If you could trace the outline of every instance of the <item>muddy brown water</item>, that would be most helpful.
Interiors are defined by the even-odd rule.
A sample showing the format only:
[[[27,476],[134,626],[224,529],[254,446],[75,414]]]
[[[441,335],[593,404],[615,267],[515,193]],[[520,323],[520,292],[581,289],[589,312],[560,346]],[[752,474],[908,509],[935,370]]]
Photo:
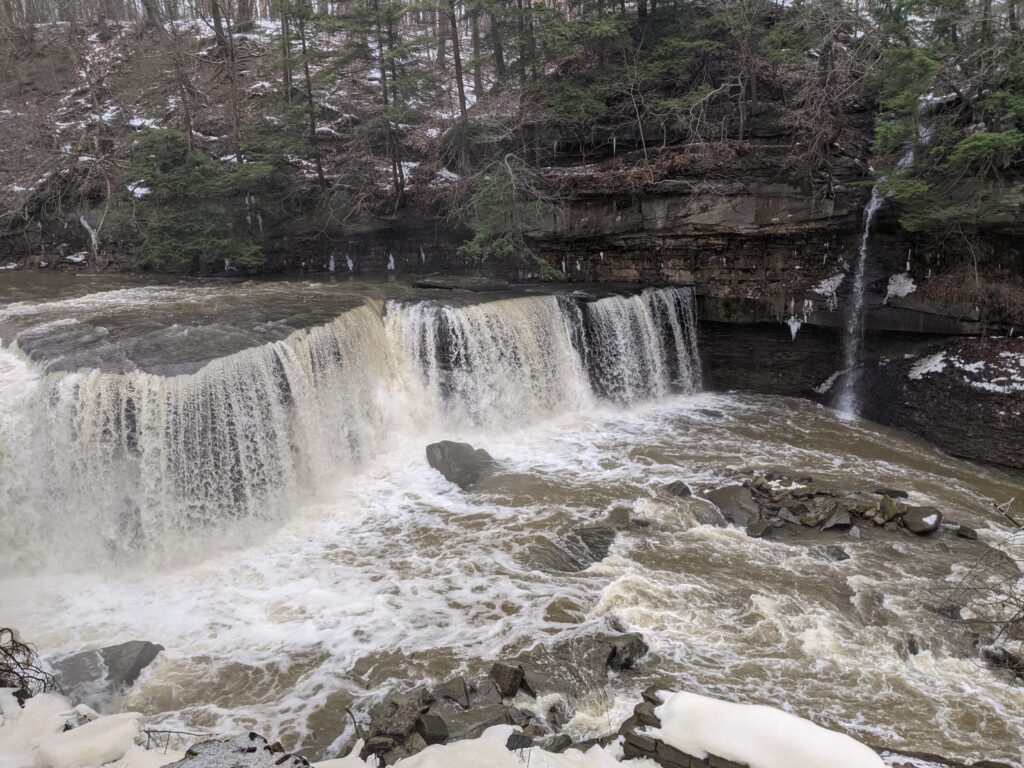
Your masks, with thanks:
[[[53,657],[140,637],[167,647],[130,692],[111,706],[141,711],[158,727],[223,734],[250,728],[317,758],[335,754],[354,735],[345,708],[362,712],[382,693],[486,671],[493,660],[534,653],[617,620],[646,639],[652,652],[636,671],[613,674],[597,687],[568,692],[572,733],[582,737],[614,730],[644,687],[653,683],[784,708],[872,743],[957,756],[1024,762],[1024,688],[980,664],[967,630],[935,610],[988,545],[1024,554],[994,505],[1024,498],[1024,483],[1017,475],[952,459],[920,440],[807,402],[779,397],[679,391],[679,370],[654,366],[648,375],[668,375],[673,389],[623,403],[595,397],[572,364],[549,297],[456,300],[448,320],[490,340],[464,368],[448,357],[434,389],[424,346],[405,358],[394,334],[427,328],[430,317],[414,307],[377,332],[381,309],[359,314],[365,298],[413,305],[429,296],[400,283],[157,284],[112,278],[37,280],[31,287],[0,282],[0,438],[0,529],[9,534],[50,520],[79,532],[73,546],[57,538],[1,578],[0,615]],[[164,485],[136,484],[148,440],[109,449],[117,420],[92,421],[104,399],[83,399],[82,392],[119,392],[126,382],[96,376],[127,376],[136,394],[145,384],[157,403],[185,403],[217,376],[233,384],[225,403],[248,395],[268,343],[312,377],[308,397],[289,399],[281,414],[231,435],[282,435],[282,448],[243,455],[266,460],[237,486],[256,495],[231,502],[269,510],[263,480],[292,490],[273,497],[274,514],[208,520],[183,502],[181,476]],[[694,524],[702,492],[731,482],[749,469],[807,476],[848,492],[891,486],[943,511],[947,525],[931,538],[873,529],[857,540],[845,533],[784,533],[758,540],[737,529]],[[552,572],[536,556],[538,543],[600,521],[619,506],[652,525],[620,533],[606,558],[577,573]],[[460,492],[426,464],[423,447],[439,438],[464,439],[493,453],[503,471],[473,492]],[[357,325],[338,324],[330,341],[356,327],[380,335],[339,350],[370,355],[334,379],[314,340],[297,347],[290,334],[352,311]],[[625,323],[630,333],[598,335],[622,357],[641,353],[645,304],[606,304],[593,322]],[[78,466],[100,474],[90,495],[75,496],[52,476]],[[13,457],[22,441],[59,433],[71,447],[53,447],[27,465]],[[126,553],[123,514],[106,515],[126,497],[143,524]],[[675,479],[688,482],[698,498],[678,499],[663,491]],[[103,452],[101,465],[73,451],[76,439]],[[956,537],[952,521],[979,529],[978,542]],[[840,543],[851,559],[834,562],[823,549]],[[186,487],[221,502],[201,477]],[[88,336],[63,336],[76,323],[90,328]],[[288,473],[285,459],[317,466]],[[37,545],[30,537],[15,545],[15,556]],[[106,424],[93,442],[85,427]],[[486,307],[461,316],[459,306]]]

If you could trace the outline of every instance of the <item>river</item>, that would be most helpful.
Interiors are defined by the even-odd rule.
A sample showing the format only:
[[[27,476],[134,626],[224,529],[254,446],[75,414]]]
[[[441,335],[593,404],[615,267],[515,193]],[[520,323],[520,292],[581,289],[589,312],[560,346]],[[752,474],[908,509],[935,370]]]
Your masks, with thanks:
[[[977,555],[977,544],[948,534],[919,539],[876,530],[858,539],[843,533],[752,538],[738,528],[698,525],[705,502],[666,494],[665,484],[682,479],[699,495],[753,470],[782,472],[848,490],[904,489],[913,503],[936,505],[951,520],[978,528],[982,543],[1006,545],[1007,535],[993,505],[1024,496],[1020,477],[948,457],[915,438],[796,399],[703,391],[693,294],[689,288],[648,289],[641,294],[569,296],[556,288],[490,294],[423,290],[400,281],[150,281],[126,278],[22,278],[17,274],[0,284],[0,424],[0,616],[53,659],[78,650],[139,638],[167,647],[116,707],[141,711],[160,727],[216,733],[253,729],[314,757],[333,756],[354,735],[345,708],[363,711],[384,692],[487,670],[491,661],[559,642],[613,619],[645,638],[652,652],[635,674],[615,675],[602,687],[573,693],[571,731],[583,737],[613,730],[650,683],[785,708],[872,743],[968,758],[1024,760],[1024,689],[985,667],[937,608]],[[651,525],[619,534],[607,557],[576,574],[546,569],[543,551],[574,528],[598,523],[622,506]],[[465,440],[492,453],[502,471],[471,492],[462,492],[427,465],[423,447],[438,439]],[[837,563],[823,551],[826,543],[840,543],[851,558]]]

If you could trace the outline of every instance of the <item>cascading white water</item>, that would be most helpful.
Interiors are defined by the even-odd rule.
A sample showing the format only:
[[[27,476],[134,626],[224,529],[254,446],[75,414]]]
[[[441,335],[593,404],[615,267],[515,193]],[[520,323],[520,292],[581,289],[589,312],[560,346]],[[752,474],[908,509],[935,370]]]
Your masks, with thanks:
[[[873,187],[871,197],[864,210],[862,234],[851,292],[851,302],[847,311],[843,340],[843,375],[835,407],[846,417],[857,416],[857,387],[860,371],[860,359],[864,334],[865,282],[866,263],[870,252],[870,238],[876,216],[886,198],[882,190],[888,178],[887,176],[879,179]],[[898,163],[897,168],[903,170],[913,165],[917,148],[912,143]],[[934,130],[927,124],[919,124],[917,132],[919,141],[926,147],[931,141]]]
[[[383,415],[376,390],[390,375],[379,308],[368,305],[342,315],[330,324],[295,333],[287,339],[217,359],[193,375],[166,377],[140,372],[121,374],[88,371],[35,377],[0,402],[0,431],[9,450],[0,456],[0,500],[9,514],[0,517],[23,553],[37,551],[33,544],[99,557],[105,549],[158,551],[183,531],[215,527],[235,518],[255,520],[275,515],[281,503],[328,481],[340,469],[360,462],[363,450],[382,430]],[[90,544],[104,546],[84,553]],[[4,352],[10,368],[12,352]]]
[[[857,414],[856,389],[859,376],[859,362],[864,332],[864,316],[865,294],[864,285],[867,259],[869,254],[870,237],[876,215],[885,199],[876,183],[864,212],[862,237],[854,272],[851,293],[851,302],[847,310],[843,341],[843,369],[847,374],[843,376],[836,406],[842,414],[852,417]]]
[[[387,312],[386,325],[396,358],[411,361],[417,382],[434,410],[457,422],[500,426],[578,408],[585,403],[589,395],[584,371],[579,367],[556,296],[490,302],[466,307],[455,307],[429,302],[392,305]]]
[[[3,533],[0,555],[17,561],[49,548],[88,561],[135,552],[172,556],[182,534],[217,530],[232,520],[260,521],[278,516],[286,504],[324,489],[395,439],[416,439],[429,424],[442,428],[470,425],[505,428],[584,407],[597,398],[624,404],[700,387],[692,288],[669,288],[584,303],[554,296],[517,298],[458,307],[429,302],[368,303],[325,325],[294,333],[286,339],[214,360],[194,374],[168,377],[141,372],[113,373],[94,371],[41,374],[16,350],[0,349],[6,387],[0,391],[0,498]]]

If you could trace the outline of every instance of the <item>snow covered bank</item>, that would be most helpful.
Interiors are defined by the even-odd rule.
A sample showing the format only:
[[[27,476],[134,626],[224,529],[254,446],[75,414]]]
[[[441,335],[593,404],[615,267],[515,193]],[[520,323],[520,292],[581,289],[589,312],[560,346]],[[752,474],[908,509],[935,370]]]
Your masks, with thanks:
[[[0,768],[92,768],[109,764],[114,768],[148,768],[162,765],[184,757],[179,753],[148,752],[135,743],[140,735],[140,716],[137,712],[102,716],[85,706],[73,706],[67,697],[54,694],[41,694],[27,700],[22,709],[13,695],[13,689],[0,689]],[[65,726],[69,721],[81,723],[66,731]]]
[[[826,759],[829,768],[883,768],[884,763],[873,750],[848,736],[826,729],[796,716],[771,707],[731,703],[688,692],[670,693],[662,693],[666,701],[654,710],[662,723],[661,728],[649,728],[650,735],[689,755],[702,758],[712,755],[756,768],[820,768]]]

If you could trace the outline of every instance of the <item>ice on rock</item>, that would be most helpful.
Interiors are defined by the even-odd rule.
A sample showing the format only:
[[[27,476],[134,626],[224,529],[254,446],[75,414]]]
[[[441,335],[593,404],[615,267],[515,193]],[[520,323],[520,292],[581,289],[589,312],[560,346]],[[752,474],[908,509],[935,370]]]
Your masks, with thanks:
[[[0,724],[0,764],[5,768],[91,768],[112,763],[119,768],[154,768],[167,762],[175,756],[160,754],[160,763],[151,757],[157,753],[148,753],[135,745],[139,730],[139,713],[125,713],[101,717],[87,708],[73,707],[66,697],[54,694],[40,694],[27,700],[23,709],[19,706],[10,689],[3,689],[0,693],[0,709],[4,715]],[[65,722],[76,714],[85,715],[91,721],[64,732]]]
[[[709,754],[756,768],[821,768],[826,755],[829,768],[883,768],[884,763],[873,750],[850,737],[821,727],[809,721],[772,707],[728,702],[688,692],[671,693],[664,692],[665,703],[655,709],[663,726],[649,729],[651,735],[673,747],[695,757],[705,757]]]

